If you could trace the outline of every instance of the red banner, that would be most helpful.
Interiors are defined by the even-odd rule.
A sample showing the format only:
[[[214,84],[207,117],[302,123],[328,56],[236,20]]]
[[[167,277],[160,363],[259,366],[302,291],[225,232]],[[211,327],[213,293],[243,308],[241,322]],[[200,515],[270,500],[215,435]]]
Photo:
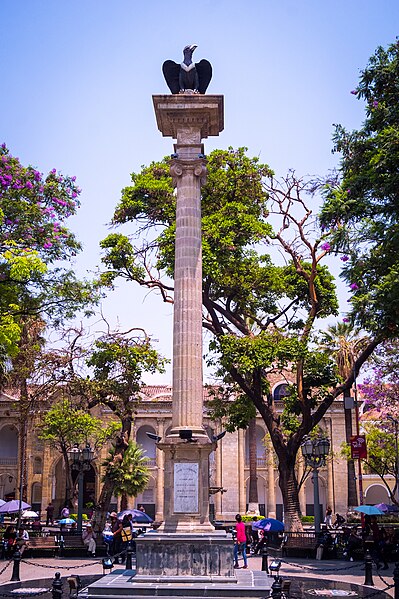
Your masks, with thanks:
[[[365,435],[356,435],[350,437],[351,453],[351,459],[367,459],[367,450],[366,439]]]

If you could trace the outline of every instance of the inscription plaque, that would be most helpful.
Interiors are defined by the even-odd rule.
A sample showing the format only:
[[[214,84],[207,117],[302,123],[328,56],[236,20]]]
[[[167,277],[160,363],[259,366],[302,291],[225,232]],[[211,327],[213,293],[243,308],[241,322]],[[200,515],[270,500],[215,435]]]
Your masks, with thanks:
[[[198,463],[189,463],[182,462],[174,464],[174,513],[197,513],[198,511],[199,465]]]

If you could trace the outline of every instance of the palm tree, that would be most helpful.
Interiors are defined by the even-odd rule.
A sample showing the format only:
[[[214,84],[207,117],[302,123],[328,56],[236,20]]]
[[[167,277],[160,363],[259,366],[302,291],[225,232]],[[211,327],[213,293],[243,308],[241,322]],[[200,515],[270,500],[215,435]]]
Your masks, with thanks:
[[[321,347],[335,359],[339,373],[343,380],[347,379],[353,371],[356,359],[364,348],[367,342],[367,337],[360,335],[360,330],[353,327],[350,323],[342,322],[327,327],[327,330],[323,333]],[[348,506],[354,506],[358,505],[358,501],[354,460],[349,458],[347,463],[348,497]],[[353,434],[352,425],[352,414],[351,409],[344,408],[346,442],[350,444],[350,438]]]
[[[115,461],[117,451],[115,447],[110,448],[109,455],[103,464],[105,471],[102,481],[112,487],[112,494],[118,497],[122,497],[121,505],[121,509],[126,509],[128,496],[136,496],[146,488],[150,477],[147,465],[148,460],[144,455],[143,451],[134,441],[129,441],[125,450],[122,461]]]

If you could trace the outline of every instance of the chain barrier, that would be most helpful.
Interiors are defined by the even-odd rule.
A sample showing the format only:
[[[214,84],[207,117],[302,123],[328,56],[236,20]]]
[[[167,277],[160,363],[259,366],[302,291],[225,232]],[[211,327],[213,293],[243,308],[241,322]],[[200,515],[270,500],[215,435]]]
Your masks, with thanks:
[[[10,566],[13,561],[14,560],[10,560],[0,572],[0,576],[4,573],[6,569]]]
[[[25,559],[21,559],[21,562],[34,566],[38,567],[58,570],[62,569],[67,570],[71,570],[81,568],[89,567],[98,564],[102,565],[102,559],[94,561],[89,563],[76,565],[77,566],[63,566],[59,564],[55,566],[50,564],[42,564],[33,562]],[[127,550],[123,551],[108,558],[113,560],[127,554]]]
[[[301,569],[305,570],[309,570],[316,573],[320,573],[340,571],[347,571],[359,567],[359,564],[351,564],[350,566],[338,568],[315,568],[311,566],[307,566],[289,562],[284,560],[280,560],[282,564],[284,564]]]

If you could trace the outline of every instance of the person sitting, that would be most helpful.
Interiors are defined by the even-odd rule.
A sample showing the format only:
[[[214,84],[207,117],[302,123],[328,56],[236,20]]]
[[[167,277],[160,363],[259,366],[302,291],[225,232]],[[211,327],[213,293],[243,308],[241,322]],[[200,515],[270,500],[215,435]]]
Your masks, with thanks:
[[[29,535],[27,531],[24,527],[20,527],[18,531],[18,534],[16,538],[16,544],[20,552],[21,556],[22,556],[24,552],[29,546]]]
[[[3,538],[6,545],[5,546],[5,553],[7,558],[11,558],[13,554],[16,546],[16,531],[14,526],[13,525],[9,525],[5,531],[4,534]]]
[[[83,543],[87,546],[89,554],[91,554],[93,558],[94,556],[95,558],[96,546],[96,534],[93,529],[91,525],[89,524],[84,531],[83,530],[82,537]]]

